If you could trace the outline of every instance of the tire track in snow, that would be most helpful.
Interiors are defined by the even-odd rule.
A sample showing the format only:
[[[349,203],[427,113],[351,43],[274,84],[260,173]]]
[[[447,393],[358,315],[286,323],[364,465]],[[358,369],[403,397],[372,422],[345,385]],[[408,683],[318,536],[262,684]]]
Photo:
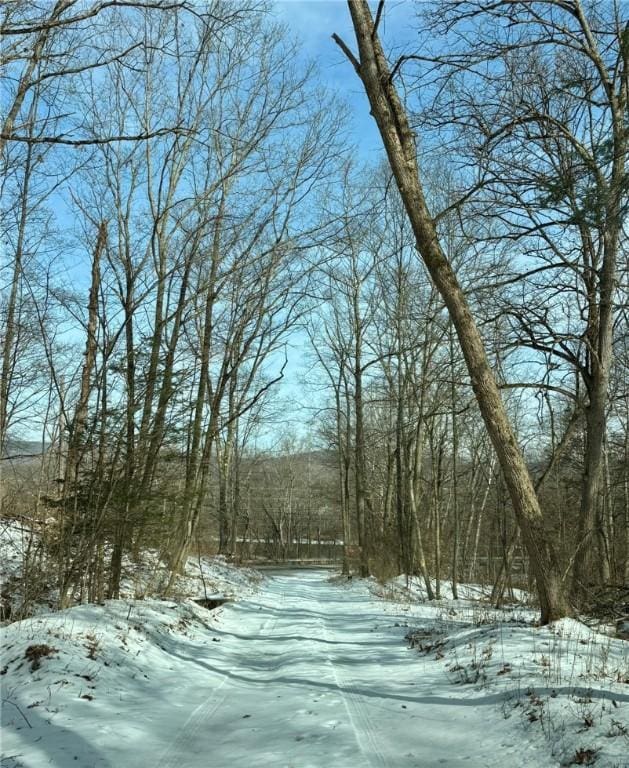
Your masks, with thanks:
[[[261,627],[258,634],[262,637],[267,637],[272,634],[279,620],[279,616],[277,612],[270,614]],[[285,588],[283,586],[277,602],[281,605],[284,603],[286,594]],[[269,629],[269,624],[271,625]]]
[[[210,720],[224,702],[229,692],[229,687],[225,685],[229,679],[231,673],[237,670],[238,665],[234,665],[225,672],[221,681],[209,697],[194,709],[178,732],[175,738],[155,765],[155,768],[182,768],[182,755],[186,755],[191,739],[199,732],[202,727],[207,727]],[[260,626],[259,633],[260,637],[268,637],[273,631],[278,621],[278,615],[271,614]],[[281,591],[280,602],[284,602],[285,590]]]
[[[219,708],[227,696],[227,689],[223,690],[228,679],[226,674],[217,687],[207,699],[194,709],[179,731],[176,737],[156,764],[156,768],[181,768],[183,755],[187,753],[190,741],[208,721]]]
[[[326,662],[330,667],[356,737],[359,748],[367,765],[377,768],[389,768],[389,764],[380,747],[378,736],[366,708],[362,695],[358,693],[352,684],[346,681],[329,653],[326,653]],[[330,642],[330,634],[324,621],[320,624],[324,640]]]

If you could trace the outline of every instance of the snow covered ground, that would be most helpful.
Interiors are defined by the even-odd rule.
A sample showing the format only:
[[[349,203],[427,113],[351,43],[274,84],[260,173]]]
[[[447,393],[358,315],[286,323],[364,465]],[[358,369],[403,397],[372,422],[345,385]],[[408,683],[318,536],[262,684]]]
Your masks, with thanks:
[[[2,518],[0,522],[0,582],[2,586],[0,597],[2,618],[22,618],[49,612],[58,606],[58,593],[54,584],[48,580],[43,554],[42,535],[44,524],[38,523],[35,527],[29,522]],[[168,596],[179,599],[200,597],[217,594],[231,596],[247,594],[256,589],[261,577],[259,572],[248,568],[237,568],[221,556],[209,557],[188,557],[184,574],[178,577]],[[126,555],[123,560],[121,588],[121,597],[136,599],[162,596],[169,581],[170,571],[155,550],[142,551],[139,561],[133,561]],[[24,589],[25,584],[29,584],[29,591]]]
[[[316,768],[399,768],[587,765],[629,767],[629,643],[598,634],[575,621],[562,621],[549,628],[535,628],[526,610],[495,614],[468,600],[435,604],[382,600],[369,582],[331,580],[324,570],[277,573],[263,581],[259,590],[210,612],[190,602],[115,600],[100,606],[83,606],[15,623],[3,629],[2,767],[159,768]]]

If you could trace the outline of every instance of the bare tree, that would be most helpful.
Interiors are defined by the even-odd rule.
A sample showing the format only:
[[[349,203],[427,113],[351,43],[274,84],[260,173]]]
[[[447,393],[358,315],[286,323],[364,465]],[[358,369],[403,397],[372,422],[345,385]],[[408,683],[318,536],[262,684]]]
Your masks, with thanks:
[[[536,580],[543,622],[547,623],[570,613],[571,609],[567,599],[556,554],[545,529],[543,517],[528,469],[518,444],[487,357],[484,344],[466,298],[448,259],[439,242],[434,221],[427,208],[419,175],[415,143],[406,112],[392,82],[391,71],[384,54],[370,10],[365,0],[353,0],[348,3],[359,49],[358,59],[339,38],[335,38],[352,63],[364,87],[385,146],[388,158],[417,241],[417,248],[447,306],[458,336],[481,412],[500,462]]]
[[[627,208],[627,111],[629,72],[626,42],[629,24],[618,4],[598,3],[586,6],[578,0],[565,3],[499,2],[489,11],[478,2],[445,2],[440,5],[439,22],[431,22],[431,32],[447,31],[451,50],[434,56],[429,66],[438,68],[442,94],[426,116],[427,126],[450,126],[459,139],[460,162],[478,166],[478,185],[468,192],[476,214],[498,220],[502,226],[484,246],[493,248],[497,238],[517,244],[517,268],[502,281],[513,287],[503,309],[512,319],[515,344],[532,349],[546,370],[539,389],[561,391],[562,380],[580,378],[572,397],[584,418],[586,437],[584,448],[579,520],[574,543],[572,593],[578,599],[587,584],[600,498],[614,324],[621,298],[618,288],[620,251]],[[427,61],[431,56],[422,54],[417,60]],[[600,556],[605,560],[603,541]]]

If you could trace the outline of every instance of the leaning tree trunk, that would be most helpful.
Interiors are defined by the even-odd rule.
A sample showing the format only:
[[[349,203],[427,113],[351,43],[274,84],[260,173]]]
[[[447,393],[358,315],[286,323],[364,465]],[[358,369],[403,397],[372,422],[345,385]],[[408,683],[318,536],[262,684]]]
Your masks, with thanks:
[[[555,552],[547,533],[538,499],[521,450],[519,446],[488,359],[482,338],[455,273],[440,245],[434,221],[427,208],[420,178],[414,138],[406,114],[394,85],[369,7],[366,0],[347,0],[359,49],[358,60],[338,36],[333,37],[350,60],[362,82],[382,138],[393,173],[416,239],[416,247],[445,303],[457,333],[480,411],[497,454],[535,577],[541,606],[541,622],[547,623],[572,613]]]

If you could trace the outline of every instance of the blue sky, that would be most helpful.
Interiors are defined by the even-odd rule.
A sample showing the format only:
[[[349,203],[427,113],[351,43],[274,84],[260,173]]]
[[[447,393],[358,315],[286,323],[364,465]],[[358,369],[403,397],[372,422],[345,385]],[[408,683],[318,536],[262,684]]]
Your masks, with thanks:
[[[277,19],[285,25],[298,42],[300,63],[315,61],[321,83],[349,105],[349,121],[347,132],[356,148],[356,154],[361,161],[376,163],[383,155],[382,144],[374,122],[369,113],[369,106],[361,85],[352,67],[331,37],[333,33],[339,34],[351,49],[355,50],[356,44],[346,0],[277,0],[274,9]],[[289,361],[284,382],[280,388],[280,396],[290,401],[284,411],[288,427],[302,437],[306,428],[305,423],[312,416],[313,394],[318,402],[321,398],[313,392],[304,390],[303,378],[310,366],[308,344],[305,334],[297,333],[289,341]],[[416,4],[413,0],[387,0],[380,27],[386,50],[398,52],[402,46],[409,47],[416,34],[413,30]],[[89,283],[89,271],[82,251],[73,258],[71,248],[64,261],[68,282],[85,294]],[[56,200],[56,214],[63,221],[68,220],[68,230],[72,229],[71,216],[67,211],[67,202],[59,196]],[[66,330],[68,339],[83,338],[83,331]]]
[[[369,113],[369,105],[361,84],[351,65],[332,39],[332,33],[337,33],[352,50],[356,50],[355,39],[346,0],[279,0],[275,5],[275,12],[279,20],[286,25],[298,41],[303,62],[315,61],[321,82],[349,105],[350,123],[347,127],[350,139],[356,147],[359,158],[365,162],[377,162],[383,155],[382,143],[375,124]],[[298,332],[292,335],[289,348],[289,363],[286,370],[286,377],[279,389],[280,396],[288,401],[284,410],[286,421],[285,429],[300,437],[308,435],[308,422],[325,402],[319,388],[311,389],[304,387],[303,379],[312,365],[311,354],[306,334]],[[379,30],[387,52],[396,54],[409,48],[416,37],[415,26],[416,2],[412,0],[391,0],[386,3]]]
[[[336,32],[353,50],[357,49],[346,0],[279,0],[275,5],[275,11],[279,20],[285,23],[301,44],[301,49],[304,61],[315,60],[322,82],[349,104],[352,117],[350,131],[363,160],[377,159],[382,153],[381,141],[369,112],[368,103],[360,83],[352,67],[331,37]],[[385,4],[385,10],[379,28],[387,51],[397,51],[409,46],[415,36],[413,29],[417,3],[412,0],[392,0]]]

